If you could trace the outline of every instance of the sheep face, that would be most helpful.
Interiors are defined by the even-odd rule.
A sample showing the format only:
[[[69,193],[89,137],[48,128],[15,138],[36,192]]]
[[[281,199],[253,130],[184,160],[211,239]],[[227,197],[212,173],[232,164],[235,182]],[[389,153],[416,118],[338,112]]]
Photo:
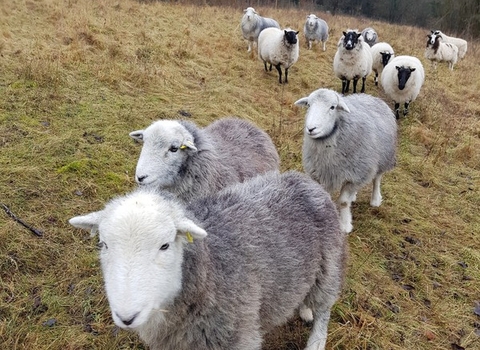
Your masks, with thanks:
[[[339,111],[351,112],[339,94],[331,90],[325,89],[320,89],[315,91],[308,96],[301,99],[295,102],[295,105],[308,107],[305,119],[305,133],[308,137],[319,140],[327,139],[334,134],[338,126],[339,116]]]
[[[307,16],[306,25],[310,30],[311,31],[313,31],[316,26],[318,22],[317,21],[318,17],[316,15],[312,14],[311,14]]]
[[[248,19],[248,20],[252,20],[255,15],[257,14],[253,7],[248,7],[248,8],[244,10],[244,17]]]
[[[168,306],[181,289],[182,275],[183,246],[188,240],[201,239],[206,236],[206,232],[184,216],[175,205],[153,193],[137,191],[130,195],[113,201],[102,211],[92,213],[70,219],[72,225],[79,228],[99,230],[100,259],[107,296],[115,324],[120,327],[133,329],[143,326],[151,317],[162,318],[162,310]]]
[[[194,143],[193,136],[186,129],[186,128],[176,121],[165,120],[161,120],[154,123],[146,129],[131,132],[130,136],[138,141],[143,142],[143,145],[137,165],[135,179],[139,185],[157,186],[161,188],[167,188],[173,186],[178,175],[182,170],[188,156],[197,151]]]
[[[382,57],[382,64],[384,68],[388,63],[390,60],[392,56],[392,53],[388,52],[382,52],[380,53]]]
[[[404,90],[412,72],[413,72],[417,69],[415,68],[400,66],[396,66],[398,79],[398,86],[399,90]]]
[[[359,41],[359,39],[361,35],[362,34],[354,31],[349,31],[347,32],[343,32],[344,37],[343,40],[343,47],[347,50],[351,50],[355,48]]]
[[[289,45],[295,45],[297,42],[298,41],[297,36],[299,32],[298,31],[284,30],[284,38],[285,42]]]

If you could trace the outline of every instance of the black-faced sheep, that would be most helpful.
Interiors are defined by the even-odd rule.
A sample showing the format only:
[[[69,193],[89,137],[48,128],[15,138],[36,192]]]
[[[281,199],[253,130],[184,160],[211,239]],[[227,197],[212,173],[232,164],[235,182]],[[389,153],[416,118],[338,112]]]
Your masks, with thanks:
[[[350,209],[351,203],[356,200],[357,191],[366,185],[373,182],[373,189],[370,204],[374,206],[380,206],[382,199],[380,188],[382,175],[395,167],[396,157],[397,123],[391,110],[383,100],[366,94],[357,94],[344,97],[331,90],[325,89],[320,89],[295,102],[296,105],[308,107],[305,119],[303,150],[303,164],[305,172],[322,185],[331,194],[340,190],[338,204],[340,215],[340,226],[343,231],[348,233],[352,231],[352,215]]]
[[[372,57],[373,61],[372,65],[372,69],[375,73],[374,81],[375,85],[378,85],[378,77],[382,72],[384,68],[393,57],[395,56],[393,48],[386,42],[379,42],[372,46],[371,49]]]
[[[289,28],[283,30],[276,28],[266,28],[260,33],[258,41],[258,57],[263,61],[264,65],[265,71],[272,70],[272,64],[276,68],[279,74],[279,83],[282,84],[282,71],[281,67],[283,66],[285,70],[285,78],[284,83],[288,83],[288,70],[293,64],[297,62],[299,55],[298,31],[294,31]],[[267,69],[267,62],[271,66]]]
[[[333,67],[335,75],[342,80],[342,94],[348,93],[349,89],[350,81],[353,80],[353,92],[356,93],[357,82],[361,77],[362,81],[361,93],[365,92],[365,83],[366,77],[372,72],[372,56],[370,48],[365,42],[361,34],[355,30],[348,29],[339,40],[337,50],[334,57]]]
[[[369,27],[367,28],[365,28],[361,33],[366,43],[370,46],[372,46],[376,44],[378,39],[378,35],[377,33],[373,28]]]
[[[458,58],[463,59],[467,51],[468,44],[466,40],[459,38],[449,36],[443,33],[442,31],[438,30],[433,30],[432,29],[431,34],[440,35],[442,36],[444,42],[446,43],[450,43],[456,45],[458,49]]]
[[[323,51],[327,50],[326,49],[326,43],[329,36],[328,32],[329,28],[326,22],[322,19],[313,14],[307,15],[306,21],[304,27],[304,34],[306,42],[308,49],[312,49],[312,42],[317,41],[322,42],[323,46]]]
[[[397,56],[391,60],[384,69],[381,76],[381,83],[386,95],[394,101],[394,107],[397,120],[399,117],[399,113],[400,103],[404,103],[404,107],[403,116],[407,115],[409,111],[409,104],[415,100],[419,94],[425,78],[425,74],[423,66],[418,58],[411,56]]]
[[[335,205],[323,188],[305,175],[298,172],[271,172],[240,184],[234,185],[220,192],[193,201],[185,208],[173,195],[140,188],[135,192],[111,201],[103,210],[70,219],[72,226],[99,232],[100,258],[107,297],[115,324],[122,328],[136,331],[151,350],[261,350],[263,336],[277,325],[284,323],[300,308],[310,307],[314,316],[313,328],[305,350],[324,350],[331,308],[340,294],[345,272],[347,252],[346,236],[340,232]]]
[[[261,31],[266,28],[271,27],[275,27],[280,29],[278,22],[271,18],[263,17],[258,14],[253,7],[249,7],[244,10],[244,14],[242,18],[241,23],[242,34],[244,38],[248,41],[248,52],[250,52],[254,46],[258,41],[258,37]]]
[[[279,170],[279,156],[273,143],[268,134],[248,121],[231,117],[220,119],[204,128],[199,128],[192,122],[178,120],[160,120],[154,123],[144,130],[138,130],[130,133],[131,137],[143,143],[142,150],[137,165],[135,178],[138,184],[144,186],[151,186],[168,190],[174,193],[182,199],[188,201],[197,196],[201,196],[213,191],[217,191],[232,183],[239,182],[270,170]]]
[[[430,60],[434,69],[437,69],[437,62],[447,62],[450,70],[453,70],[454,65],[458,62],[458,49],[456,45],[450,43],[446,43],[441,40],[443,40],[441,35],[432,34],[427,36],[428,38],[425,50],[425,58]]]

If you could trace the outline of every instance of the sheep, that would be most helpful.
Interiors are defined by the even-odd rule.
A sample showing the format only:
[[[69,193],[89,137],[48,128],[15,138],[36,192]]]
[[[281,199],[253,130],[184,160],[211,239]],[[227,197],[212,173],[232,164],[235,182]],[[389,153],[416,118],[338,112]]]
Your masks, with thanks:
[[[247,52],[250,52],[256,43],[258,43],[258,37],[261,31],[266,28],[271,27],[275,27],[280,29],[279,23],[275,20],[271,18],[263,17],[258,14],[253,7],[249,7],[244,10],[244,14],[241,21],[241,28],[243,36],[248,42],[248,48]]]
[[[304,34],[306,42],[308,49],[312,49],[312,42],[317,41],[322,42],[323,46],[323,51],[326,51],[326,43],[329,36],[328,32],[329,28],[326,22],[322,19],[313,14],[311,14],[306,17],[306,21],[304,27]]]
[[[372,56],[370,48],[365,42],[361,34],[356,30],[348,29],[339,40],[334,58],[333,68],[336,76],[342,80],[342,95],[349,91],[350,80],[353,80],[353,93],[356,93],[356,88],[358,79],[362,78],[362,84],[361,93],[365,92],[365,83],[366,77],[372,72]]]
[[[425,75],[423,66],[417,57],[403,55],[405,56],[397,56],[390,61],[385,67],[381,76],[381,81],[385,94],[394,101],[395,114],[397,119],[399,119],[399,111],[400,103],[404,103],[404,109],[403,114],[405,117],[408,113],[409,104],[415,100],[419,94],[425,78]]]
[[[283,30],[271,27],[263,30],[260,34],[258,40],[258,57],[263,61],[265,70],[267,72],[267,63],[271,64],[268,70],[272,71],[272,64],[276,68],[279,74],[279,83],[282,84],[282,71],[281,66],[283,66],[285,70],[285,78],[284,83],[288,83],[288,69],[298,60],[299,56],[298,31],[295,31],[289,28]]]
[[[144,143],[137,163],[135,179],[138,184],[144,186],[152,186],[165,189],[174,193],[182,199],[186,201],[213,191],[217,191],[231,183],[238,182],[265,172],[279,169],[279,156],[273,143],[268,134],[248,121],[233,117],[226,117],[218,120],[204,128],[197,127],[194,123],[182,120],[158,120],[145,129],[131,132],[130,136],[134,139]]]
[[[440,35],[442,36],[444,42],[446,43],[450,43],[456,45],[458,49],[458,58],[463,59],[467,51],[467,48],[468,44],[466,40],[460,38],[452,37],[448,36],[439,30],[433,30],[432,29],[431,34]]]
[[[380,206],[382,199],[380,190],[381,180],[384,173],[394,168],[396,160],[397,125],[393,113],[386,103],[379,98],[364,94],[352,95],[345,97],[330,89],[318,89],[309,95],[296,101],[295,105],[309,107],[306,112],[302,156],[303,165],[305,172],[322,185],[331,194],[339,190],[338,204],[340,216],[340,227],[345,233],[350,233],[353,229],[351,212],[350,207],[352,202],[356,200],[356,194],[358,190],[367,184],[373,182],[373,189],[370,204],[376,207]]]
[[[367,28],[365,28],[361,33],[366,43],[371,47],[377,43],[378,37],[377,33],[373,28],[369,27]]]
[[[372,69],[375,73],[374,82],[377,87],[378,84],[378,77],[382,72],[384,68],[393,57],[395,56],[393,48],[389,44],[385,42],[381,42],[374,44],[371,48],[372,58],[373,60],[372,65]]]
[[[425,58],[430,60],[434,69],[438,68],[437,67],[437,62],[444,61],[448,63],[450,70],[453,70],[454,65],[458,62],[458,49],[456,45],[449,43],[442,42],[442,35],[431,34],[433,35],[427,35],[428,38],[425,50]]]
[[[78,228],[99,231],[100,260],[107,298],[115,324],[119,327],[137,332],[142,340],[153,350],[260,350],[263,336],[274,327],[285,322],[299,309],[307,309],[314,314],[313,326],[306,350],[324,350],[331,308],[340,294],[345,274],[347,254],[347,239],[339,230],[338,215],[329,195],[315,182],[302,173],[291,171],[286,173],[270,172],[184,205],[170,194],[142,188],[108,203],[103,210],[70,219],[70,224]]]

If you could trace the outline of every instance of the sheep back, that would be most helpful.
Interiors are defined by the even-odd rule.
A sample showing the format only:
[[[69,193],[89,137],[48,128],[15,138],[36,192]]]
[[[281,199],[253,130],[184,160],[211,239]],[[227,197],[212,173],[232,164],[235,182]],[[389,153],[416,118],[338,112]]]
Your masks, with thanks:
[[[372,181],[374,177],[392,169],[395,165],[396,155],[397,126],[394,114],[385,102],[379,98],[364,94],[355,94],[344,97],[333,91],[325,89],[319,89],[308,96],[309,106],[317,105],[322,107],[309,107],[306,116],[306,121],[313,118],[317,125],[322,124],[323,110],[329,111],[330,106],[336,106],[332,122],[332,134],[326,138],[312,138],[309,134],[310,127],[306,123],[302,153],[305,172],[325,187],[330,194],[341,189],[344,183],[353,183],[357,187],[361,187]],[[339,103],[343,103],[348,107],[349,112],[337,106]]]

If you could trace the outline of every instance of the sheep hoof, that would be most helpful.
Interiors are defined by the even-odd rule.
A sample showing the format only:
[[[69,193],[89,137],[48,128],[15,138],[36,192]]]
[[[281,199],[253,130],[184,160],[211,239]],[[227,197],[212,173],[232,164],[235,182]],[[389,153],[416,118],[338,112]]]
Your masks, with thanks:
[[[347,234],[351,233],[353,229],[353,225],[350,223],[340,223],[340,227],[341,231]]]
[[[314,320],[313,313],[311,309],[306,307],[302,307],[299,312],[299,315],[302,320],[307,324],[312,324]]]

